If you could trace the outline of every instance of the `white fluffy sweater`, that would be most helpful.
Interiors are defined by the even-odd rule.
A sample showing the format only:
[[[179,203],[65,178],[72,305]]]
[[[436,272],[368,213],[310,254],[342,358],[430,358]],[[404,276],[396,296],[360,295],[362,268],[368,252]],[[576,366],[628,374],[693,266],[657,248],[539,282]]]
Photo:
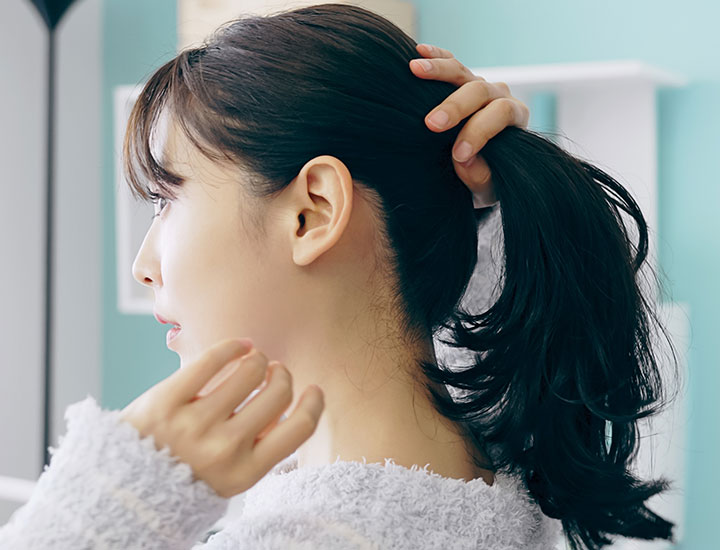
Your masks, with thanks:
[[[244,494],[242,512],[204,542],[210,529],[226,514],[229,500],[218,496],[204,481],[194,480],[190,467],[171,456],[168,447],[157,451],[152,436],[141,439],[135,427],[119,420],[119,411],[102,410],[91,396],[66,408],[67,432],[56,449],[51,448],[52,460],[40,477],[32,497],[0,530],[1,550],[87,550],[91,549],[154,550],[195,550],[298,549],[308,550],[377,549],[437,549],[548,550],[554,548],[561,535],[559,521],[544,516],[518,479],[498,472],[491,487],[481,479],[467,481],[447,478],[414,466],[411,470],[387,460],[384,465],[341,461],[319,467],[297,468],[294,460],[285,460]]]

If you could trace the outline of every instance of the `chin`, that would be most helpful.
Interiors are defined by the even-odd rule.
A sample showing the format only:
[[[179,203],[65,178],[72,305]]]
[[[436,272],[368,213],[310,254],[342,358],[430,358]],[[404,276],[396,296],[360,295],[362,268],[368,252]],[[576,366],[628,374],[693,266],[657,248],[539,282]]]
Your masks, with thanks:
[[[180,368],[184,368],[183,367],[188,365],[189,363],[188,359],[186,358],[185,354],[175,349],[169,348],[167,348],[171,351],[176,354],[180,361]]]

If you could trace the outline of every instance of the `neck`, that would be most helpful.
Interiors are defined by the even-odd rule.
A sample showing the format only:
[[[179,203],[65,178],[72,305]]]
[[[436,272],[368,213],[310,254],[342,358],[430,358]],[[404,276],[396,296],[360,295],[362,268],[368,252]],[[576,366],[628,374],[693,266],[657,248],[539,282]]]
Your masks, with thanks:
[[[410,348],[407,341],[391,337],[390,325],[377,319],[355,317],[348,323],[347,309],[343,309],[341,316],[320,331],[318,327],[306,327],[315,337],[306,336],[298,339],[287,350],[285,363],[293,374],[296,400],[308,384],[316,384],[322,388],[325,398],[325,408],[316,433],[298,449],[298,467],[325,465],[339,459],[345,461],[362,461],[383,463],[387,457],[406,467],[429,465],[429,470],[444,476],[469,480],[482,475],[488,483],[492,483],[492,474],[475,466],[466,445],[457,428],[434,408],[424,387],[424,376],[416,361],[421,357],[435,361],[432,341],[428,340],[415,348]],[[324,334],[319,345],[317,334]]]

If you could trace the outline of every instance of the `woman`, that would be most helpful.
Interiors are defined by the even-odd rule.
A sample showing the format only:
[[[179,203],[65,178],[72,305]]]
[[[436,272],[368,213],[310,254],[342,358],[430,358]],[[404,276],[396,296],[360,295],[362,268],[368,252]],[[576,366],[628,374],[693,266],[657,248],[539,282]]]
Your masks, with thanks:
[[[436,72],[420,73],[414,42],[388,21],[360,8],[331,4],[231,22],[200,48],[184,51],[153,74],[134,107],[126,137],[125,158],[129,182],[140,197],[154,200],[157,212],[133,266],[134,277],[154,291],[157,320],[171,325],[167,346],[179,354],[182,368],[119,412],[101,411],[91,398],[68,408],[68,431],[32,499],[0,534],[7,547],[189,548],[223,514],[229,496],[245,494],[244,514],[208,540],[204,548],[553,548],[563,530],[572,547],[600,548],[614,535],[670,539],[672,525],[647,509],[644,501],[666,487],[665,481],[643,482],[628,472],[635,446],[635,420],[652,412],[662,393],[649,340],[655,321],[638,288],[636,274],[647,254],[647,228],[638,207],[622,186],[600,170],[571,157],[541,137],[517,128],[506,128],[484,146],[485,140],[508,124],[526,125],[526,110],[501,87],[474,80],[445,52],[431,62]],[[504,243],[502,288],[492,308],[474,315],[459,306],[477,261],[478,204],[489,200],[488,167],[502,212]],[[472,354],[470,365],[441,365],[435,357],[432,339],[446,329],[450,344]],[[478,114],[461,128],[457,123],[487,102],[482,125]],[[637,245],[623,225],[621,213],[637,225]],[[445,127],[430,121],[438,111],[450,111]],[[308,387],[296,398],[292,387]]]

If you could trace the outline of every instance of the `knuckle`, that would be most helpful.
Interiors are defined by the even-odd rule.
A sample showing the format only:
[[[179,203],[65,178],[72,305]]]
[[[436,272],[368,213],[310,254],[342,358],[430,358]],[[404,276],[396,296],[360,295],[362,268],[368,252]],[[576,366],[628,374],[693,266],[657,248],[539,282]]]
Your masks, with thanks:
[[[507,98],[500,98],[496,100],[498,104],[497,106],[500,110],[503,115],[509,120],[514,120],[515,116],[515,107],[513,101]]]
[[[472,73],[465,65],[455,58],[453,56],[452,61],[455,66],[456,70],[464,77],[475,77]]]
[[[461,109],[459,105],[454,101],[452,100],[448,100],[443,104],[442,108],[449,116],[450,121],[458,120],[461,116]]]
[[[166,406],[164,403],[157,403],[149,408],[146,414],[148,419],[155,424],[166,426],[172,424],[177,417],[182,417],[184,410],[176,411],[171,407]]]
[[[530,112],[529,108],[526,104],[522,102],[518,102],[518,107],[520,108],[521,116],[521,121],[520,121],[523,125],[527,125],[527,124],[529,120]]]
[[[499,82],[495,83],[495,86],[499,88],[503,94],[508,95],[510,95],[510,89],[507,83],[505,82]]]
[[[206,421],[204,415],[192,413],[189,410],[184,412],[179,412],[176,418],[172,421],[169,419],[157,424],[156,431],[158,433],[168,434],[176,441],[196,440],[201,437],[205,430]]]
[[[465,85],[470,88],[475,93],[485,99],[489,96],[488,85],[487,81],[481,80],[473,80]]]
[[[458,136],[458,140],[463,139],[469,142],[477,149],[481,149],[490,137],[487,124],[484,120],[477,120],[473,117],[465,126],[462,133]]]
[[[436,53],[447,58],[452,58],[455,56],[449,50],[438,47],[436,47]]]
[[[232,448],[227,437],[220,435],[207,439],[203,450],[203,454],[210,463],[215,463],[220,462],[225,459],[230,455]]]

